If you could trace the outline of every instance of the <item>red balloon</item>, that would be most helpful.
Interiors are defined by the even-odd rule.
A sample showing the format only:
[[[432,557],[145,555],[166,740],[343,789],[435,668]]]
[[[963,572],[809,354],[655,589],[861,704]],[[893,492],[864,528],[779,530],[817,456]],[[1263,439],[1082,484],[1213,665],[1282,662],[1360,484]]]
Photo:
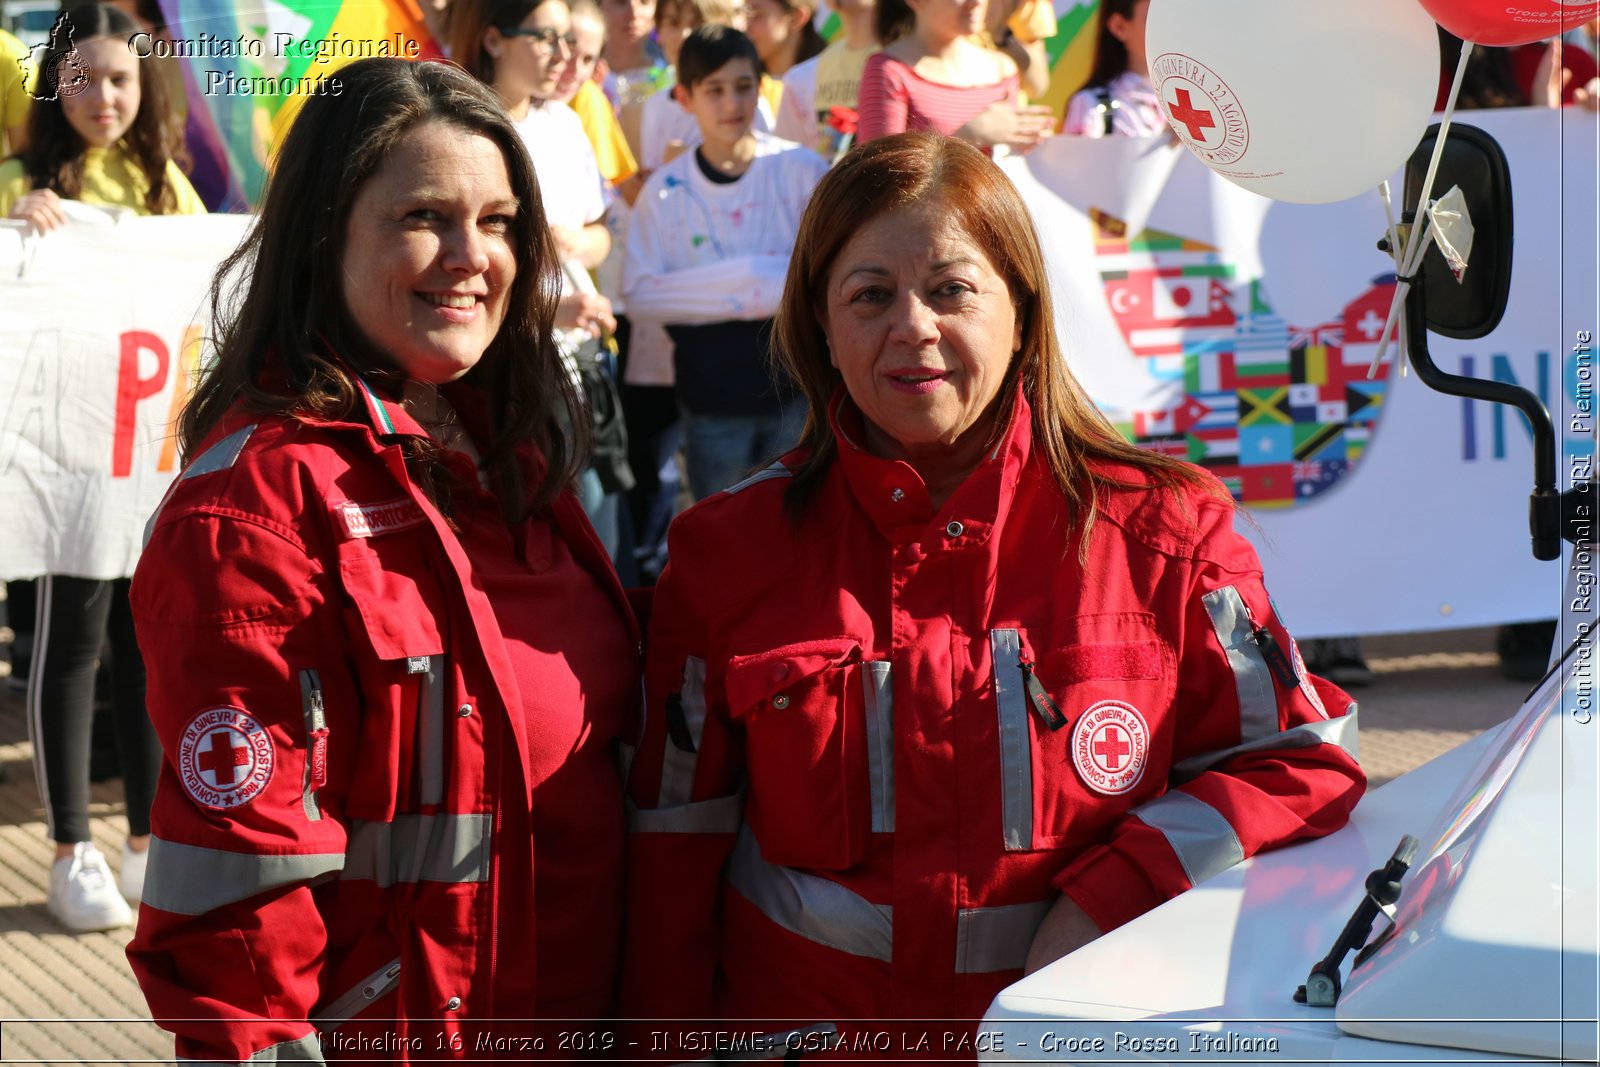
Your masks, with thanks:
[[[1600,3],[1595,0],[1421,0],[1422,5],[1440,26],[1466,41],[1487,46],[1515,46],[1555,37],[1600,16]]]

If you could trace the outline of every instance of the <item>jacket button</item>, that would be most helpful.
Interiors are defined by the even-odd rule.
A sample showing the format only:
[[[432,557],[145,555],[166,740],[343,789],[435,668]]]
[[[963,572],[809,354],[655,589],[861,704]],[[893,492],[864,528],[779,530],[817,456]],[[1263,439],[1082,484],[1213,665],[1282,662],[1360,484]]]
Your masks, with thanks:
[[[946,535],[951,539],[958,538],[964,533],[964,526],[958,521],[952,520],[945,528]]]
[[[905,496],[904,490],[900,488],[894,488],[891,494],[891,498],[893,502],[901,502]]]
[[[458,709],[458,715],[463,718],[472,716],[473,711],[473,706],[469,703],[463,703]]]
[[[452,1012],[457,1011],[462,1007],[462,1002],[460,998],[456,996],[451,996],[445,1004],[445,1010]]]
[[[773,707],[779,710],[786,709],[790,703],[790,698],[785,694],[780,693],[772,698],[772,703]]]

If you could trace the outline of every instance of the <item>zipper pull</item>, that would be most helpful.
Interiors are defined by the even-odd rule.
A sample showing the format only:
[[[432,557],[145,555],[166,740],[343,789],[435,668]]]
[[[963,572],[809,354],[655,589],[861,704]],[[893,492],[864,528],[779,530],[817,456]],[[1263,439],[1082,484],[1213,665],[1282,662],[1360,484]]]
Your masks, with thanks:
[[[1300,680],[1292,663],[1271,632],[1264,626],[1256,626],[1251,631],[1252,637],[1258,645],[1269,668],[1282,686],[1292,689],[1300,685]]]
[[[689,729],[681,698],[681,693],[673,692],[667,696],[665,710],[668,735],[673,745],[681,751],[692,754],[696,752],[696,747]]]
[[[314,792],[326,785],[328,778],[327,753],[327,742],[329,730],[326,724],[323,696],[321,689],[313,689],[310,694],[311,728],[308,732],[310,770],[310,787]]]
[[[1068,718],[1046,691],[1035,675],[1032,662],[1025,657],[1019,659],[1018,666],[1023,675],[1025,687],[1030,704],[1049,730],[1055,732],[1068,724]]]

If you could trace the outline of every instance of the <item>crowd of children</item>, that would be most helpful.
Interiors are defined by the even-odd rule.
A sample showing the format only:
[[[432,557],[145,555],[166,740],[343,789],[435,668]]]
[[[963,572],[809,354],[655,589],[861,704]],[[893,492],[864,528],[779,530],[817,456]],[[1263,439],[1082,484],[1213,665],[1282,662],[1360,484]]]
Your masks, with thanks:
[[[585,505],[627,584],[649,584],[664,564],[666,525],[685,502],[727,489],[795,442],[805,407],[766,359],[770,330],[802,211],[822,175],[855,143],[906,129],[936,129],[994,152],[1026,151],[1054,131],[1092,137],[1159,134],[1165,126],[1147,70],[1142,36],[1149,0],[1101,0],[1094,71],[1059,117],[1036,103],[1050,79],[1045,44],[1057,31],[1049,0],[834,0],[831,44],[823,39],[812,0],[427,0],[422,12],[442,51],[496,90],[530,151],[566,278],[559,319],[561,351],[592,405],[598,452],[582,486]],[[127,900],[136,902],[157,754],[143,711],[138,649],[126,624],[126,584],[53,574],[40,582],[28,704],[40,784],[58,857],[51,881],[50,910],[73,930],[103,929],[128,922]],[[122,45],[140,26],[122,0],[69,11],[90,75],[86,91],[49,100],[22,82],[22,44],[0,31],[0,213],[46,232],[65,223],[75,201],[155,215],[206,210],[185,174],[181,116],[166,93],[172,78]],[[108,626],[115,644],[130,832],[118,885],[87,832],[87,742],[94,664]],[[1531,54],[1482,58],[1484,94],[1493,95],[1496,71],[1583,102],[1594,100],[1593,66],[1567,60],[1567,75]]]

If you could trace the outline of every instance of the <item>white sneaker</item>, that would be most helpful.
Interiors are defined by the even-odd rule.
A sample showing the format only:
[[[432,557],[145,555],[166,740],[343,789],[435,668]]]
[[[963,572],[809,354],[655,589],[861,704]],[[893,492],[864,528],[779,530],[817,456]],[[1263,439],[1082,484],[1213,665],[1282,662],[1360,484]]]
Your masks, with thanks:
[[[141,851],[135,851],[125,842],[122,847],[121,865],[117,883],[120,893],[128,904],[136,905],[141,902],[148,855],[148,847]]]
[[[107,930],[132,924],[132,912],[114,885],[112,874],[102,854],[90,842],[80,842],[74,845],[74,855],[56,861],[52,864],[47,910],[64,925],[77,933]]]

